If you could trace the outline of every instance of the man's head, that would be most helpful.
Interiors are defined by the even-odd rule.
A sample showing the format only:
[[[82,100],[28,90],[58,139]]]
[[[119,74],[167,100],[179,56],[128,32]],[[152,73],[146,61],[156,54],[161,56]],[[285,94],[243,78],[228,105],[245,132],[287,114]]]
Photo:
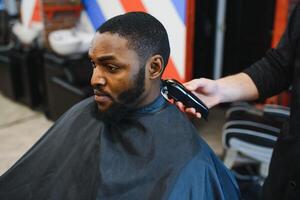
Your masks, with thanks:
[[[95,99],[101,112],[109,112],[115,110],[119,110],[125,108],[137,108],[150,103],[159,95],[160,79],[163,71],[168,61],[170,50],[167,32],[161,23],[152,16],[146,13],[138,12],[132,12],[114,17],[102,24],[96,33],[90,47],[89,54],[92,64],[94,68],[91,83],[95,92]]]

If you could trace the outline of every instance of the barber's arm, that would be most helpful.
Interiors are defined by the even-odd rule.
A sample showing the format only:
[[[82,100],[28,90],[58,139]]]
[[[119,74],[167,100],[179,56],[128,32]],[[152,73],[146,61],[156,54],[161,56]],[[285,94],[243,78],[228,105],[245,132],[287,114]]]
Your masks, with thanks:
[[[267,51],[264,57],[263,57],[241,73],[216,80],[204,79],[205,78],[195,79],[186,83],[185,86],[193,92],[210,108],[220,103],[237,101],[240,100],[253,100],[258,98],[262,100],[285,90],[290,86],[293,79],[294,68],[295,44],[299,41],[300,33],[300,2],[294,10],[290,17],[287,29],[283,35],[280,42],[276,48]],[[200,113],[196,113],[194,108],[186,108],[178,101],[177,107],[188,114],[199,118],[201,117]]]
[[[230,102],[234,101],[243,100],[253,100],[258,98],[258,91],[255,85],[252,80],[246,73],[240,73],[235,75],[229,76],[216,80],[207,79],[205,78],[195,79],[191,81],[184,84],[186,88],[193,92],[200,99],[210,108],[220,103]],[[200,118],[201,114],[196,112],[194,108],[185,108],[181,102],[175,103],[179,109],[183,111],[192,116]]]

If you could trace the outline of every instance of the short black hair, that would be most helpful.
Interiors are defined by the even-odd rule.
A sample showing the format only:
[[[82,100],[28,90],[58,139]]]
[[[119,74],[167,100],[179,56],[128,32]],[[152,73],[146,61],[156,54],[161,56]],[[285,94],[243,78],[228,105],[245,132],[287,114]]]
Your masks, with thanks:
[[[169,40],[168,37],[167,32],[163,25],[156,18],[149,14],[144,12],[129,12],[122,15],[116,16],[108,20],[100,26],[97,30],[97,32],[102,33],[109,32],[114,34],[115,33],[125,38],[128,42],[129,47],[136,51],[140,58],[140,62],[144,62],[150,57],[157,54],[161,55],[164,63],[164,67],[166,66],[169,58],[170,52]]]

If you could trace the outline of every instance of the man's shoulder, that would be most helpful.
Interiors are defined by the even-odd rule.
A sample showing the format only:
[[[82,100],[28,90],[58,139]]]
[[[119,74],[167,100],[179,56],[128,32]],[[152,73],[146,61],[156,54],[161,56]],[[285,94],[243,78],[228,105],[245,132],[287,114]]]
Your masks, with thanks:
[[[162,115],[166,120],[165,119],[165,123],[177,123],[181,126],[188,125],[193,125],[192,121],[188,118],[186,114],[180,111],[174,104],[170,104],[168,103],[165,107],[165,108],[161,110],[161,111],[156,114],[158,114]],[[184,123],[179,123],[182,122]]]
[[[182,173],[186,173],[188,175],[193,175],[197,174],[198,177],[209,177],[210,179],[214,179],[218,182],[223,183],[229,183],[237,187],[237,185],[234,178],[232,174],[226,167],[220,159],[213,151],[203,139],[199,136],[199,137],[197,142],[199,146],[198,151],[191,160],[190,160],[182,171]]]
[[[195,126],[192,122],[186,115],[186,114],[180,111],[175,105],[171,104],[167,104],[163,109],[157,112],[153,115],[147,115],[149,116],[142,120],[150,126],[152,126],[155,131],[159,129],[170,137],[189,138],[193,138],[193,139],[198,136],[198,132]],[[152,125],[155,124],[155,126]],[[150,122],[152,123],[147,123]]]
[[[199,151],[182,169],[169,199],[185,199],[193,193],[194,199],[215,199],[232,200],[239,199],[239,191],[238,186],[232,174],[222,163],[217,157],[214,153],[207,149],[203,145],[201,146],[205,148],[200,148]]]

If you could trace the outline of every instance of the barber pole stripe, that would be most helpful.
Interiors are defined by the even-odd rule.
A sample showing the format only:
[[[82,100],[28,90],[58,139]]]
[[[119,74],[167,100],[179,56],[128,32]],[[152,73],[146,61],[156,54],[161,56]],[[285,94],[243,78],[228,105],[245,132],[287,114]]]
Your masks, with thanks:
[[[103,13],[105,18],[107,20],[117,15],[124,14],[125,12],[123,7],[120,1],[118,0],[97,0],[97,2]]]
[[[29,27],[33,24],[31,23],[42,23],[41,15],[41,11],[40,6],[41,8],[40,2],[41,4],[40,0],[22,0],[21,3],[21,9],[20,7],[21,15],[21,20],[23,25],[27,27]]]
[[[180,17],[183,24],[186,24],[185,16],[186,14],[185,15],[186,9],[186,1],[180,0],[172,0],[172,3],[173,5],[176,9],[176,11]]]
[[[131,1],[125,0],[120,0],[120,2],[121,2],[123,6],[126,11],[126,12],[141,11],[146,12],[146,10],[144,6],[141,1],[142,0],[129,0]]]
[[[89,19],[88,13],[84,10],[81,13],[80,18],[80,22],[86,31],[90,33],[94,33],[95,32],[94,27],[90,20]],[[96,23],[98,22],[93,22]]]
[[[41,1],[39,0],[35,0],[35,3],[31,19],[30,26],[33,22],[37,23],[41,23],[42,22],[41,11]]]
[[[94,31],[101,25],[101,24],[105,22],[106,19],[105,18],[102,12],[102,8],[101,10],[96,0],[82,0],[82,3],[84,7],[84,12],[86,12],[89,20],[85,21],[86,19],[84,18],[82,19],[84,24],[91,24],[92,27],[93,25]]]

